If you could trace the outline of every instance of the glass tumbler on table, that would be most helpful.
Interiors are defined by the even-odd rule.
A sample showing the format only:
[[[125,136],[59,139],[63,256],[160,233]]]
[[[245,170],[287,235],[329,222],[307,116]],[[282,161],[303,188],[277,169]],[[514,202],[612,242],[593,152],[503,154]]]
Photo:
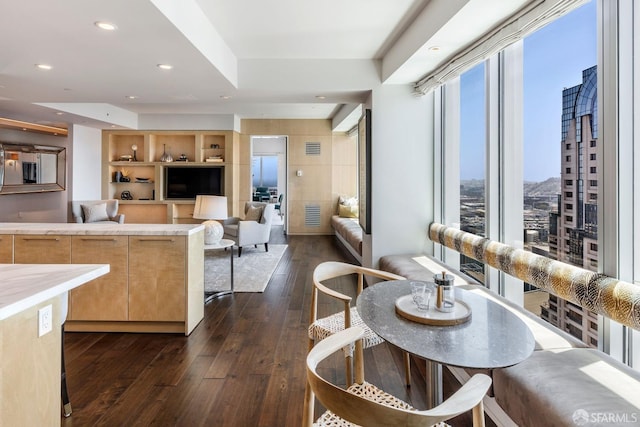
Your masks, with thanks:
[[[433,289],[427,284],[423,282],[411,282],[412,298],[417,307],[421,311],[428,311],[429,307],[430,299],[433,292]]]

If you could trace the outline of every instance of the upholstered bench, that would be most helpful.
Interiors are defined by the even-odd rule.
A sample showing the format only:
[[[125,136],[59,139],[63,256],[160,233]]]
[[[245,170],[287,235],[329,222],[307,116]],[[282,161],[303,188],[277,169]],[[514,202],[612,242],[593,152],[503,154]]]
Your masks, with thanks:
[[[358,218],[349,218],[341,217],[338,215],[333,215],[331,219],[331,226],[335,231],[335,235],[342,244],[361,265],[362,262],[362,229],[359,224]]]
[[[521,426],[559,426],[574,425],[574,420],[585,420],[592,425],[614,425],[613,418],[618,417],[618,422],[640,422],[640,373],[597,350],[589,348],[579,340],[556,328],[517,305],[481,286],[473,279],[444,265],[440,262],[425,255],[387,255],[379,260],[379,268],[414,280],[432,280],[433,276],[444,269],[454,276],[455,285],[480,294],[504,306],[523,320],[532,331],[535,341],[534,353],[520,364],[508,368],[498,369],[487,372],[493,379],[490,395],[511,420]]]
[[[624,365],[606,354],[592,348],[564,348],[535,351],[529,358],[517,365],[507,368],[495,370],[492,375],[495,400],[514,422],[521,426],[557,426],[580,425],[596,426],[635,425],[640,424],[640,373]]]

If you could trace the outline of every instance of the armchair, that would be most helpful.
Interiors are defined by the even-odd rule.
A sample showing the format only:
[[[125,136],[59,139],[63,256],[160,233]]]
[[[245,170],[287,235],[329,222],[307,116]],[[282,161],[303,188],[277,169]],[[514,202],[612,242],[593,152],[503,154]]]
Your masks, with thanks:
[[[228,219],[223,222],[224,234],[224,238],[233,240],[238,247],[238,256],[240,258],[243,246],[263,244],[268,252],[268,245],[274,211],[274,204],[258,202],[247,202],[245,205],[245,219],[243,220],[237,217],[233,217]]]
[[[124,214],[118,214],[118,205],[119,203],[117,199],[113,199],[109,200],[75,201],[71,201],[71,207],[73,218],[76,223],[118,223],[123,224],[125,218]]]

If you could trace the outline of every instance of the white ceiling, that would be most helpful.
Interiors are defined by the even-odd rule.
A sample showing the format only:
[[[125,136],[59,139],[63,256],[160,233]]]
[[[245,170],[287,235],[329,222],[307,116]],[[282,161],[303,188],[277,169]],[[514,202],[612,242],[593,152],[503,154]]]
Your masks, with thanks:
[[[62,0],[53,1],[21,0],[4,7],[0,17],[0,112],[5,116],[47,124],[77,123],[97,127],[143,127],[144,119],[156,115],[256,118],[333,118],[344,104],[354,106],[366,101],[370,90],[382,84],[411,84],[531,0],[325,0],[321,1],[287,0]],[[106,32],[93,25],[97,21],[108,21],[117,25],[117,31]],[[53,68],[48,71],[39,70],[34,64],[49,63]],[[174,68],[167,72],[156,67],[161,63],[172,64]],[[433,45],[440,46],[439,52],[428,50]]]

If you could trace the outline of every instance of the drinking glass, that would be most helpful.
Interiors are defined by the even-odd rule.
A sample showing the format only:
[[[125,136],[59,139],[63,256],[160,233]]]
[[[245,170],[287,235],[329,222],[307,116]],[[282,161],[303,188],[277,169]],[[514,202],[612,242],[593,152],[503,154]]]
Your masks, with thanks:
[[[424,282],[411,282],[412,298],[417,307],[421,311],[428,311],[429,307],[430,299],[433,292],[433,289]]]

